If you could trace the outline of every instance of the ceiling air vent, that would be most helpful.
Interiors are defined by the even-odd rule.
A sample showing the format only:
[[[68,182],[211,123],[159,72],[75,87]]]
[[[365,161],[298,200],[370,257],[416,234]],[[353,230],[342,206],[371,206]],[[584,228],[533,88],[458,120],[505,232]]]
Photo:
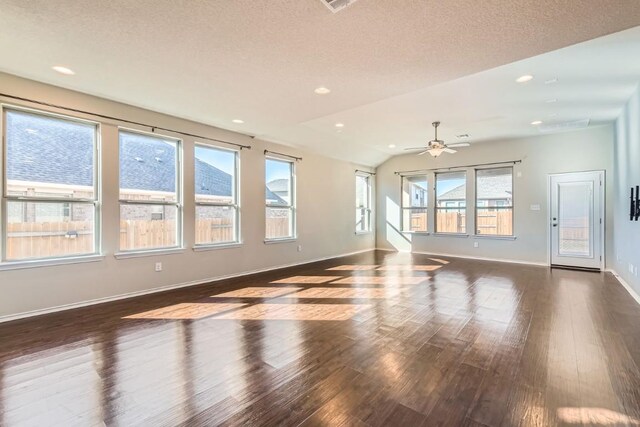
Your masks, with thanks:
[[[548,124],[541,124],[538,128],[541,133],[552,133],[571,130],[583,129],[588,127],[591,119],[583,119],[574,121],[558,123]]]
[[[321,0],[321,2],[325,5],[334,13],[335,13],[343,9],[352,4],[358,0]]]

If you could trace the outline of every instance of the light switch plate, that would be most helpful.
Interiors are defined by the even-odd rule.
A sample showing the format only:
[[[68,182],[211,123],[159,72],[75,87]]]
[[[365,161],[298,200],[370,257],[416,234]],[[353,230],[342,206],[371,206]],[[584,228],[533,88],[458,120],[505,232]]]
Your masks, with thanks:
[[[538,204],[534,204],[530,205],[530,210],[533,211],[539,211],[541,210],[541,206]]]

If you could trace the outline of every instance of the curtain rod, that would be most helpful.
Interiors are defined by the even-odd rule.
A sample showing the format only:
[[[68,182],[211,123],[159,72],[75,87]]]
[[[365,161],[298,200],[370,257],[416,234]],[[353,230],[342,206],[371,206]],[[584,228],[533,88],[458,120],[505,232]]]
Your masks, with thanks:
[[[251,149],[251,146],[217,139],[189,133],[147,124],[120,118],[87,111],[63,106],[36,100],[2,93],[0,93],[0,97],[3,97],[50,107],[83,114],[124,123],[150,128],[154,133],[156,129],[159,130],[196,138],[211,141],[227,144],[238,147],[241,149]]]
[[[516,164],[522,163],[522,160],[513,160],[511,161],[495,162],[465,165],[438,168],[426,169],[422,169],[406,171],[397,171],[393,173],[400,176],[404,175],[418,174],[421,172],[437,171],[444,170],[448,170],[474,167],[485,166],[497,165]]]
[[[376,174],[377,173],[373,172],[362,170],[356,169],[355,172],[358,173],[358,172],[361,173],[372,175],[374,175],[375,176]]]
[[[275,154],[281,156],[287,157],[293,159],[294,159],[297,161],[301,161],[302,159],[302,157],[298,157],[286,154],[268,150],[264,149],[264,154],[269,154],[267,153]]]

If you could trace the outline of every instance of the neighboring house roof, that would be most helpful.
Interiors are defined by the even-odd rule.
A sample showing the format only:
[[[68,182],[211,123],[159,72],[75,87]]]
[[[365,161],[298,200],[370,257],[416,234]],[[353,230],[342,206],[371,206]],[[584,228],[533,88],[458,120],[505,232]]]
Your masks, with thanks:
[[[290,188],[290,184],[288,179],[276,179],[267,183],[266,185],[269,190],[275,193],[285,192],[288,193]]]
[[[93,182],[93,149],[92,145],[94,128],[60,120],[53,120],[42,116],[13,112],[7,115],[7,128],[11,130],[7,150],[12,161],[7,164],[7,176],[8,180],[29,181],[84,186],[91,186]],[[175,147],[157,138],[138,134],[123,132],[120,144],[120,156],[124,172],[120,178],[121,188],[171,192],[175,190]],[[195,176],[196,190],[198,194],[228,196],[232,196],[232,179],[231,175],[203,161],[195,159]],[[283,200],[273,193],[266,195],[275,200]]]
[[[503,174],[498,175],[482,177],[482,192],[478,197],[482,199],[512,199],[512,194],[511,188],[512,186],[512,179],[511,175]],[[465,184],[461,184],[438,197],[438,201],[447,200],[464,200],[466,197]]]

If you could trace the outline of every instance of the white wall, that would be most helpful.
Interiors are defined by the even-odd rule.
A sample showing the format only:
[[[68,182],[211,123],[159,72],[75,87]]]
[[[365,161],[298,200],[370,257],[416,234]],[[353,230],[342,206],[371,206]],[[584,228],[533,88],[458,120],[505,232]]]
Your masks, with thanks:
[[[393,157],[377,168],[377,247],[387,249],[529,262],[546,264],[548,255],[547,206],[547,174],[605,169],[607,178],[607,193],[612,195],[613,183],[613,127],[609,125],[571,132],[528,138],[481,143],[460,149],[453,155],[444,154],[435,160],[427,155],[407,154]],[[517,240],[499,240],[483,238],[424,235],[400,233],[400,177],[393,172],[429,168],[452,167],[489,162],[519,160],[523,162],[514,166],[514,233]],[[467,233],[473,234],[473,205],[475,186],[473,179],[473,169],[467,169]],[[612,203],[608,202],[606,208],[606,254],[612,254]],[[530,211],[530,205],[539,204],[541,211]],[[479,247],[474,249],[473,242],[479,242]]]
[[[615,125],[615,152],[614,156],[615,176],[616,181],[614,197],[614,222],[615,226],[614,241],[614,256],[612,260],[613,269],[640,295],[640,221],[630,221],[629,217],[630,193],[630,187],[640,185],[640,89],[638,89],[629,101]],[[629,263],[633,264],[634,272],[629,271]]]
[[[241,151],[241,172],[240,181],[243,245],[237,248],[200,252],[193,252],[195,211],[193,181],[193,155],[194,139],[178,135],[183,140],[184,154],[184,251],[180,254],[116,260],[113,255],[118,249],[119,222],[118,187],[118,123],[102,122],[103,209],[102,246],[104,260],[92,263],[44,267],[0,272],[0,318],[58,306],[207,279],[306,261],[374,248],[374,234],[355,235],[355,169],[363,167],[287,147],[265,142],[220,129],[0,73],[0,92],[174,129],[190,133],[251,145],[254,149]],[[264,153],[265,148],[304,157],[297,165],[298,241],[293,243],[264,244]],[[163,271],[157,274],[153,268],[156,261],[163,261]],[[30,106],[14,102],[3,99],[8,104]],[[297,251],[297,245],[302,245],[302,252]]]

